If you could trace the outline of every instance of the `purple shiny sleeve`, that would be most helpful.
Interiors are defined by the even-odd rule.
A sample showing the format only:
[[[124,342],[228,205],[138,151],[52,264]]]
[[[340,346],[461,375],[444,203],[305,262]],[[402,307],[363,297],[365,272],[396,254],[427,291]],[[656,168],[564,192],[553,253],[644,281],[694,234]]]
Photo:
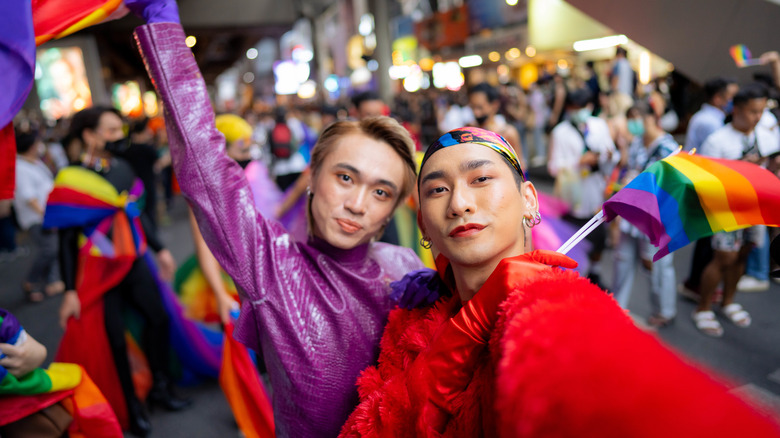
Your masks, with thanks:
[[[257,287],[255,270],[262,261],[265,247],[272,237],[283,232],[281,227],[264,219],[255,209],[251,189],[242,168],[225,154],[225,139],[215,128],[214,114],[201,73],[191,52],[184,42],[185,34],[178,23],[155,23],[136,28],[135,37],[151,79],[164,105],[167,131],[175,173],[182,191],[190,204],[207,245],[225,270],[251,299],[259,299],[265,288]]]

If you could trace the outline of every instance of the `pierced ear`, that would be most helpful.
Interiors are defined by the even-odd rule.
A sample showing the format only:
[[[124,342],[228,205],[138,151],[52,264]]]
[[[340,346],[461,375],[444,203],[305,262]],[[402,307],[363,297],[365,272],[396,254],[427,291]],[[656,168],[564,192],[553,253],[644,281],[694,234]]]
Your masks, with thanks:
[[[539,209],[538,194],[533,183],[526,181],[522,186],[522,195],[526,201],[527,209],[530,211],[538,211]]]

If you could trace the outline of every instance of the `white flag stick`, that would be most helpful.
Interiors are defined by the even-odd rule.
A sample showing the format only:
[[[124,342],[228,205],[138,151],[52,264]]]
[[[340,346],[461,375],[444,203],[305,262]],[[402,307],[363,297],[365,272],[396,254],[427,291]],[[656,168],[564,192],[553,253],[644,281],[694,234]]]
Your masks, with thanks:
[[[559,253],[566,254],[583,239],[602,223],[606,221],[602,210],[601,210],[592,218],[579,230],[562,245],[558,250]]]

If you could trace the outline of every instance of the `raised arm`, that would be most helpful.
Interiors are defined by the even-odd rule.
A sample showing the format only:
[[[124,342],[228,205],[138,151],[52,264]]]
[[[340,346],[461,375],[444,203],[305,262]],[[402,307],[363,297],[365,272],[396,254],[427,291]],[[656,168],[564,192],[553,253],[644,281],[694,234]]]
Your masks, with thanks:
[[[135,37],[149,74],[164,105],[167,131],[174,168],[180,187],[190,203],[205,241],[220,264],[244,291],[254,298],[261,292],[255,286],[255,269],[261,258],[260,253],[268,249],[263,247],[272,234],[281,233],[281,229],[265,221],[255,209],[251,189],[240,166],[225,154],[225,139],[215,128],[214,115],[202,76],[191,52],[184,43],[185,35],[178,22],[156,22],[146,15],[148,8],[144,10],[144,16],[151,24],[136,28]]]

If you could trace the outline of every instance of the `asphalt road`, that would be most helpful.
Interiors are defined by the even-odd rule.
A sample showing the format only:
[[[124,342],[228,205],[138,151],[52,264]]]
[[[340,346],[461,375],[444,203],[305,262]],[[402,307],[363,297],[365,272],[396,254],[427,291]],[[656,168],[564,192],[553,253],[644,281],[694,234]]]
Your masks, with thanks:
[[[780,419],[780,317],[780,284],[772,283],[769,291],[758,293],[740,293],[737,298],[753,316],[753,325],[746,329],[738,328],[721,318],[726,334],[720,339],[707,338],[696,330],[690,318],[694,303],[678,297],[678,316],[671,326],[661,329],[657,334],[671,346],[692,360],[720,373],[735,392],[759,399]],[[178,413],[152,413],[153,437],[228,437],[240,436],[228,406],[217,382],[207,382],[194,387],[181,388],[180,393],[193,397],[196,403],[190,410]],[[61,297],[53,297],[40,304],[25,303],[20,284],[32,258],[28,255],[9,262],[0,262],[0,306],[15,313],[27,330],[49,349],[49,362],[56,351],[62,332],[57,321],[57,312]],[[170,215],[170,223],[161,227],[161,235],[179,264],[193,252],[183,199],[176,199]],[[650,313],[649,307],[648,284],[637,274],[629,308],[639,326]],[[688,247],[674,253],[678,282],[683,280],[688,272],[692,249]],[[605,253],[603,281],[609,286],[612,276],[611,251]],[[549,192],[552,186],[548,180],[536,179],[540,190]]]

